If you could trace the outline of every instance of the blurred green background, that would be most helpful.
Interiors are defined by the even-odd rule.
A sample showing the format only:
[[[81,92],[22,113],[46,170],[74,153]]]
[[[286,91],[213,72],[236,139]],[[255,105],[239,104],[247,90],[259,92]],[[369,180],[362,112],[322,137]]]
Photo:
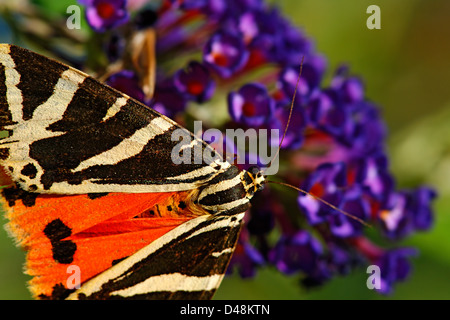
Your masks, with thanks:
[[[261,269],[253,280],[244,280],[236,276],[226,277],[214,299],[450,299],[450,62],[450,0],[380,0],[376,1],[354,0],[285,0],[275,2],[295,24],[303,28],[307,35],[314,39],[318,50],[328,58],[330,73],[338,64],[347,63],[351,68],[351,72],[364,78],[368,97],[380,106],[389,129],[388,144],[392,171],[397,179],[398,188],[406,188],[426,184],[434,186],[439,191],[439,197],[435,202],[436,225],[430,232],[417,234],[402,242],[401,246],[413,246],[420,249],[421,255],[413,260],[413,272],[407,281],[396,286],[394,294],[388,297],[381,296],[366,288],[367,274],[362,270],[344,278],[336,278],[323,287],[307,291],[298,286],[298,276],[287,277],[270,268]],[[25,283],[30,278],[21,273],[25,255],[13,243],[4,230],[0,228],[0,299],[30,299]],[[381,9],[381,30],[369,30],[366,26],[367,6],[377,4]],[[4,42],[12,41],[3,27],[0,20],[0,40]],[[6,222],[2,217],[1,224]],[[58,5],[61,11],[61,1]]]

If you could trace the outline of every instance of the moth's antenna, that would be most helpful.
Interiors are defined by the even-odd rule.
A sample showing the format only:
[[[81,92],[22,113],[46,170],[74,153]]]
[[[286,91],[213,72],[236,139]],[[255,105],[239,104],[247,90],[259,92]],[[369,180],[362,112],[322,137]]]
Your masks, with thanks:
[[[296,85],[294,90],[293,97],[291,103],[290,110],[286,126],[283,135],[276,153],[274,157],[272,158],[267,167],[271,167],[272,163],[276,158],[279,154],[283,141],[287,133],[287,132],[290,122],[293,110],[294,103],[299,83],[301,76],[303,65],[304,58],[303,56],[301,61],[299,73]]]
[[[372,226],[361,219],[342,210],[330,203],[321,198],[314,195],[313,194],[302,189],[291,185],[286,183],[276,181],[266,180],[267,182],[281,185],[289,187],[294,189],[300,192],[310,196],[319,201],[350,218],[359,222],[367,227],[372,227]]]
[[[282,182],[267,180],[264,181],[271,183],[277,184],[289,187],[310,196],[337,211],[352,219],[357,221],[362,224],[368,227],[373,227],[361,219],[342,210],[330,203],[300,188]],[[286,126],[281,140],[277,151],[275,155],[270,162],[268,167],[270,167],[272,163],[276,158],[279,154],[283,141],[287,133],[291,118],[293,110],[294,102],[302,72],[303,64],[304,57],[303,57],[300,65],[300,69],[292,100],[289,114]]]

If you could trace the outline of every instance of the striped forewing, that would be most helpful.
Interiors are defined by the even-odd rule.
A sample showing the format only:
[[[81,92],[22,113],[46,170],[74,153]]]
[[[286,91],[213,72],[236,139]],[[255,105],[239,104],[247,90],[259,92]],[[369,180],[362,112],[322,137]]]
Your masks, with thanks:
[[[0,140],[0,160],[15,180],[27,191],[58,194],[74,194],[112,192],[154,192],[192,190],[209,180],[231,165],[217,156],[208,158],[203,157],[205,148],[214,153],[208,145],[168,118],[77,70],[24,49],[11,45],[0,45],[0,129],[9,131],[9,136]],[[173,130],[180,130],[193,141],[185,146],[190,154],[190,162],[174,163],[171,159],[171,153],[180,141],[172,141]],[[197,153],[192,150],[197,144],[201,146],[201,152]]]

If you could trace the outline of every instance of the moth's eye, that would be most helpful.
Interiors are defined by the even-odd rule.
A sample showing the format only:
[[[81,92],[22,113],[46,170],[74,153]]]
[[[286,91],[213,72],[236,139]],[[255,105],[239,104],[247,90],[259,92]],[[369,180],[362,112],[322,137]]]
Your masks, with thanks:
[[[257,186],[257,191],[262,191],[260,190],[264,189],[264,184],[257,184],[256,188]]]

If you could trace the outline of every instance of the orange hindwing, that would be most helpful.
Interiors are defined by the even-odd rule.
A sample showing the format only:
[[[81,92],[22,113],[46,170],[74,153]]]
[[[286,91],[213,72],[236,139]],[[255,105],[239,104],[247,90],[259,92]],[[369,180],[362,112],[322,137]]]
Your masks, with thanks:
[[[26,269],[28,274],[35,276],[30,283],[33,295],[43,297],[52,295],[54,289],[67,290],[67,279],[71,274],[69,266],[75,266],[79,268],[82,283],[109,268],[117,262],[131,255],[172,229],[193,217],[183,200],[188,196],[184,192],[127,194],[123,193],[113,193],[102,195],[83,195],[55,196],[26,193],[17,188],[7,188],[2,191],[6,199],[4,206],[7,210],[6,216],[10,221],[7,227],[10,232],[17,240],[19,244],[28,250]]]

